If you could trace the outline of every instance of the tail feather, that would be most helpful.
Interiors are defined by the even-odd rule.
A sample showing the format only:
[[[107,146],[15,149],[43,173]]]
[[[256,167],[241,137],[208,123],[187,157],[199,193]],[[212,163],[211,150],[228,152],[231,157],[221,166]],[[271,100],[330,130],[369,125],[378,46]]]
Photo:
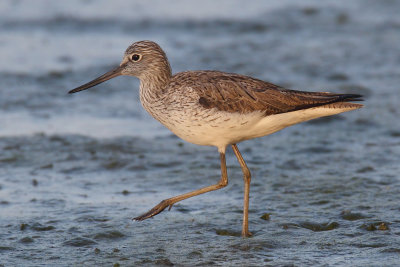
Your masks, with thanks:
[[[363,96],[359,94],[337,94],[336,96],[338,97],[337,102],[343,102],[360,101],[364,101]]]

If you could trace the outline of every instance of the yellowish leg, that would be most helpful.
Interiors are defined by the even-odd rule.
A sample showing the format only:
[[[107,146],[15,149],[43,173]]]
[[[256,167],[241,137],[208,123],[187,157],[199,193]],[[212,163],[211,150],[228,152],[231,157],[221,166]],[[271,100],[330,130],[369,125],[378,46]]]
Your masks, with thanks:
[[[228,182],[226,163],[225,153],[220,152],[221,168],[221,177],[220,181],[216,184],[206,187],[190,192],[170,198],[162,201],[157,205],[151,209],[151,210],[144,214],[133,219],[140,221],[150,218],[162,212],[165,208],[169,206],[169,209],[176,203],[182,200],[201,194],[211,191],[217,190],[227,186]]]
[[[252,235],[249,231],[248,226],[248,221],[249,199],[249,194],[250,188],[251,174],[239,150],[238,149],[236,144],[232,144],[232,148],[235,154],[242,169],[244,182],[244,202],[243,215],[242,232],[242,236],[244,237],[248,237]]]

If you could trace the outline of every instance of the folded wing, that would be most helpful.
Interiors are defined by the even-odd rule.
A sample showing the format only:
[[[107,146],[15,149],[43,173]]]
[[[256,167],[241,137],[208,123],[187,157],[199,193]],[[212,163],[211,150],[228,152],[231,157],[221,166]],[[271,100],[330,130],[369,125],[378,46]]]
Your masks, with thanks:
[[[247,113],[258,111],[264,112],[265,116],[276,114],[311,108],[326,105],[328,104],[362,100],[361,95],[355,94],[336,94],[324,92],[307,92],[303,91],[289,90],[267,82],[241,75],[214,71],[197,71],[199,72],[183,73],[190,76],[193,75],[197,77],[191,77],[193,82],[193,86],[199,96],[199,103],[205,108],[216,108],[221,111]]]

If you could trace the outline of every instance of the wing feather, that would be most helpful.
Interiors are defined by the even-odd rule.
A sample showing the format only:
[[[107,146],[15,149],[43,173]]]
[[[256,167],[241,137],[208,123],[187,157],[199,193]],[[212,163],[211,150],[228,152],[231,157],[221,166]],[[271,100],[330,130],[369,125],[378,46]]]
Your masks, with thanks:
[[[197,93],[199,97],[199,103],[205,108],[215,108],[221,111],[247,113],[258,111],[264,112],[267,115],[277,114],[315,107],[338,102],[359,101],[362,95],[354,94],[336,94],[324,92],[310,92],[285,89],[274,84],[242,75],[215,71],[194,71],[175,74],[175,80],[190,80],[191,86]]]

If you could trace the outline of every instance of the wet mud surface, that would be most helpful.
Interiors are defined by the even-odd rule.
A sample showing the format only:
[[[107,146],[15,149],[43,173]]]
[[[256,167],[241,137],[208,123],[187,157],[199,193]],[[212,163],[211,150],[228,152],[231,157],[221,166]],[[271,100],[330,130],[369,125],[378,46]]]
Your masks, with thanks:
[[[206,265],[269,266],[393,266],[400,261],[400,92],[400,20],[396,11],[400,6],[397,1],[306,1],[298,3],[291,1],[255,1],[254,6],[239,8],[240,4],[216,7],[214,1],[207,1],[196,10],[178,1],[172,3],[183,7],[181,13],[158,1],[148,4],[99,1],[73,1],[57,4],[45,1],[4,1],[0,10],[0,184],[0,266],[119,266],[155,265],[202,266]],[[165,49],[175,72],[190,69],[215,69],[249,75],[295,89],[364,94],[366,107],[361,110],[308,122],[285,129],[273,135],[241,143],[239,147],[252,173],[249,224],[253,237],[246,239],[240,237],[242,213],[243,182],[240,168],[230,148],[227,154],[229,185],[224,189],[186,200],[150,220],[135,222],[130,219],[150,209],[163,199],[216,183],[219,179],[219,156],[215,148],[191,145],[175,137],[144,112],[138,100],[138,81],[130,77],[119,78],[77,95],[66,95],[69,90],[117,65],[124,50],[130,43],[143,39],[155,40]]]

